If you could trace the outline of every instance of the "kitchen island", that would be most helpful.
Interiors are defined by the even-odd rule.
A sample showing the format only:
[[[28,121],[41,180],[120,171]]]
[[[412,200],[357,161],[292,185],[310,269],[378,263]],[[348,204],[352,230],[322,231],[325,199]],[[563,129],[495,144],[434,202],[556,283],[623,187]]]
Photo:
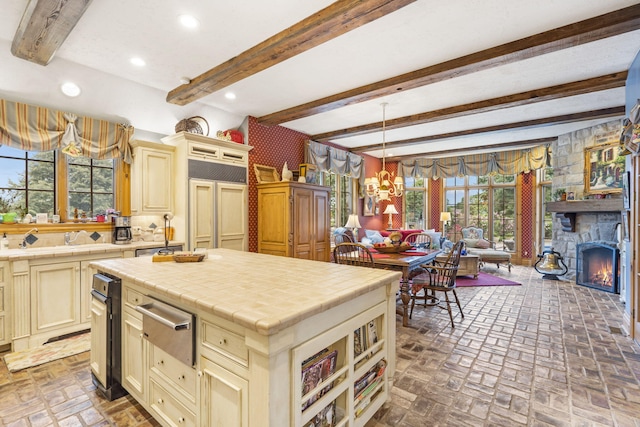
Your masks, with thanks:
[[[122,279],[122,386],[163,425],[243,426],[307,426],[324,419],[338,426],[363,426],[389,397],[395,366],[395,299],[400,273],[381,270],[214,248],[204,261],[192,263],[154,262],[149,258],[114,259],[92,262],[90,267]],[[139,306],[170,305],[194,316],[193,364],[186,363],[170,355],[170,351],[144,337],[146,317]]]

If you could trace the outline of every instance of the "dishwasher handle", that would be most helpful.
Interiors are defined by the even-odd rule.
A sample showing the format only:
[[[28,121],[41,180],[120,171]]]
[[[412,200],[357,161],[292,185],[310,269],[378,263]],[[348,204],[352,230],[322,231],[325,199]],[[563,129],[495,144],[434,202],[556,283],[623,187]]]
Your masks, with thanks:
[[[136,311],[140,312],[145,316],[147,316],[168,327],[175,331],[182,330],[187,330],[191,328],[191,320],[187,318],[188,319],[170,319],[157,313],[151,310],[155,309],[154,303],[148,303],[150,304],[139,305],[135,307]]]

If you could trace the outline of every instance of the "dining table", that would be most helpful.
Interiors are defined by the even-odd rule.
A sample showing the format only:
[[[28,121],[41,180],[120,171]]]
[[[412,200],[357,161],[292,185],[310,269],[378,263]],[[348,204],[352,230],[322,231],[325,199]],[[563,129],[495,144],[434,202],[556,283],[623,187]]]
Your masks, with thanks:
[[[424,264],[428,264],[434,261],[437,256],[443,252],[439,249],[420,249],[410,250],[394,253],[383,253],[377,252],[374,247],[371,251],[375,268],[394,270],[402,272],[402,277],[399,288],[402,307],[398,313],[402,315],[402,323],[404,327],[408,326],[408,308],[411,298],[409,281],[411,272],[419,268]]]

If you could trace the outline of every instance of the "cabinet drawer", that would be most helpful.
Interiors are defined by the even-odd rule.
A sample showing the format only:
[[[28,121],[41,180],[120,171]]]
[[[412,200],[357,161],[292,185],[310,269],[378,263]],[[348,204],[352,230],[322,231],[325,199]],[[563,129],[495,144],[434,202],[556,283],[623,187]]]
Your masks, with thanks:
[[[168,425],[177,427],[188,426],[196,427],[196,421],[194,413],[192,412],[183,405],[166,390],[151,379],[150,382],[150,402],[151,406]]]
[[[165,379],[171,384],[176,386],[179,390],[183,391],[189,396],[191,401],[195,401],[196,379],[196,374],[195,370],[174,358],[156,346],[149,345],[152,371]]]
[[[125,304],[135,309],[135,306],[143,304],[145,302],[144,295],[136,291],[129,288],[130,287],[125,287],[124,290],[125,293],[124,298]]]
[[[242,365],[247,366],[248,360],[248,349],[245,343],[244,337],[228,330],[204,321],[202,324],[202,335],[203,345],[216,351]]]

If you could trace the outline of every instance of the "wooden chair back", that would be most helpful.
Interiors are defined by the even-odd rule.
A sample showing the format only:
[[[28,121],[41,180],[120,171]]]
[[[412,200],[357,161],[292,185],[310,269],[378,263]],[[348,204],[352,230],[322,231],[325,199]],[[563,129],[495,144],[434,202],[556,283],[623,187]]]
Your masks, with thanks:
[[[426,249],[431,247],[432,240],[430,235],[425,233],[416,232],[411,234],[407,235],[404,241],[410,243],[415,246],[424,246]]]
[[[334,246],[333,259],[335,263],[341,264],[361,266],[372,267],[374,266],[373,258],[371,253],[367,247],[358,243],[341,243]]]

